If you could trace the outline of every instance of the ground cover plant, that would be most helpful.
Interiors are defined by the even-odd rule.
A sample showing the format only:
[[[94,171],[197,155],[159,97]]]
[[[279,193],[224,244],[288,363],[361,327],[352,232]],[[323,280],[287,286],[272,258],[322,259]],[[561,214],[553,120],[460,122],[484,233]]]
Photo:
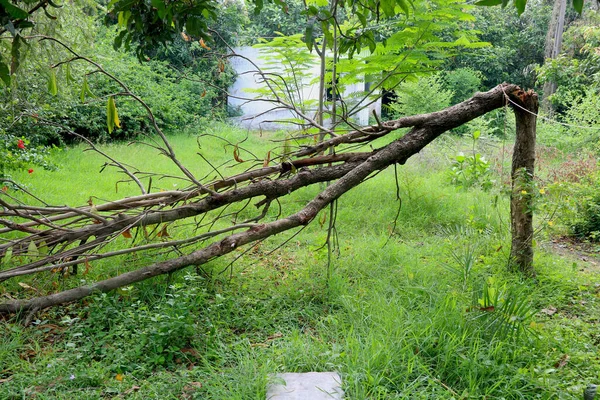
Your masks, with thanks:
[[[451,183],[452,158],[447,155],[471,146],[470,140],[448,139],[412,160],[398,177],[402,202],[396,229],[393,224],[398,205],[393,171],[385,171],[341,199],[338,218],[339,253],[327,270],[327,251],[322,247],[327,235],[326,225],[313,224],[294,236],[287,234],[253,247],[246,257],[228,265],[239,254],[207,264],[197,271],[183,271],[108,294],[98,295],[80,304],[41,313],[30,328],[6,321],[2,325],[2,398],[73,398],[124,397],[129,398],[264,398],[269,373],[284,371],[337,370],[342,374],[347,398],[577,398],[588,383],[598,379],[597,345],[598,263],[577,253],[556,254],[544,233],[539,233],[536,261],[539,282],[521,279],[505,272],[509,245],[506,196],[476,186],[468,190]],[[31,190],[42,190],[60,204],[96,196],[117,196],[110,171],[98,172],[102,159],[84,156],[79,147],[55,153],[66,163],[63,170],[21,175]],[[96,265],[84,276],[51,275],[51,279],[18,288],[23,291],[44,290],[44,284],[70,285],[69,281],[90,278],[109,266]],[[72,197],[65,198],[43,174],[62,174],[73,183]],[[198,144],[193,136],[183,135],[173,138],[174,147],[183,151],[182,158],[193,157]],[[251,136],[250,148],[256,150],[283,134],[271,134],[266,137]],[[142,147],[137,149],[140,158],[160,165],[161,159]],[[290,202],[306,202],[314,189],[290,195]],[[247,132],[225,127],[220,133],[243,139]],[[113,153],[129,150],[124,145],[105,145]],[[210,150],[227,158],[224,148],[217,144]],[[169,228],[173,235],[185,233],[186,226]],[[69,163],[80,165],[78,174],[69,169]],[[120,194],[126,193],[127,186],[119,186]],[[4,288],[5,296],[17,289]],[[478,139],[492,145],[498,141]],[[425,172],[421,163],[431,166]]]

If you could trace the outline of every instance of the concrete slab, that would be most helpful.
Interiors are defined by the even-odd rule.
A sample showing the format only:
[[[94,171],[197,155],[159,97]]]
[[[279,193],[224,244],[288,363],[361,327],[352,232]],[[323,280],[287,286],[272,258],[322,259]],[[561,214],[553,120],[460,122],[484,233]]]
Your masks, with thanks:
[[[341,387],[341,378],[337,372],[309,372],[307,373],[281,373],[271,377],[271,382],[268,386],[266,400],[341,400],[343,397],[343,391]]]

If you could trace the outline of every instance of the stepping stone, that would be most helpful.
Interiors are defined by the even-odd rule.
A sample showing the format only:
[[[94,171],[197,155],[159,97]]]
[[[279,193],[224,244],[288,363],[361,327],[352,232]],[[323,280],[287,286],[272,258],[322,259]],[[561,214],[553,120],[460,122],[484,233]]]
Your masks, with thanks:
[[[266,399],[269,400],[341,400],[343,397],[343,391],[341,387],[341,378],[337,372],[309,372],[307,373],[282,373],[272,376],[272,382],[268,385]]]

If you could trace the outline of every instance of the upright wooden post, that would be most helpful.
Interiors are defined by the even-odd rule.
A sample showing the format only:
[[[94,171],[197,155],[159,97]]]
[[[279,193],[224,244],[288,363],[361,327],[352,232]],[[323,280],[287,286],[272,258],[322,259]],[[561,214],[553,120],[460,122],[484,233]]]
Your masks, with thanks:
[[[511,232],[512,236],[511,251],[511,266],[528,276],[535,276],[535,270],[533,264],[533,249],[532,245],[533,235],[533,210],[534,188],[533,184],[535,155],[536,123],[538,108],[538,96],[533,90],[526,91],[518,89],[509,94],[516,117],[516,138],[513,155],[511,176],[512,180],[511,203]]]

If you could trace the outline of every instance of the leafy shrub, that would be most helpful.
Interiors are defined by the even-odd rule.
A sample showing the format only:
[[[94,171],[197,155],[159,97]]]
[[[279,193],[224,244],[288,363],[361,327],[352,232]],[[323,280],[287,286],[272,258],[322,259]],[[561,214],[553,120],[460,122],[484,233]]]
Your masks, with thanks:
[[[130,98],[121,96],[115,97],[122,126],[109,135],[106,126],[106,95],[123,92],[121,87],[103,75],[95,72],[90,64],[77,60],[68,64],[63,64],[49,72],[48,64],[56,64],[70,58],[63,48],[44,42],[30,51],[37,51],[22,62],[20,71],[9,88],[2,88],[0,93],[4,104],[0,109],[0,120],[4,124],[3,128],[12,135],[27,138],[34,143],[59,145],[77,140],[59,126],[65,127],[89,139],[101,141],[132,138],[139,134],[153,131],[144,108]],[[127,85],[131,91],[145,101],[155,115],[158,126],[168,133],[192,124],[201,124],[209,120],[218,119],[226,115],[226,99],[218,88],[226,88],[232,83],[234,73],[224,60],[206,57],[206,50],[197,42],[177,41],[179,52],[156,55],[156,60],[140,62],[132,52],[115,52],[111,46],[114,35],[113,29],[105,29],[91,33],[95,48],[75,49],[85,56],[89,56],[103,66],[103,68]],[[179,70],[188,75],[193,75],[193,80],[182,79]],[[177,69],[171,67],[170,61],[176,64]],[[84,84],[88,90],[82,95]]]
[[[216,89],[211,89],[202,84],[180,78],[177,72],[172,71],[165,62],[155,61],[140,63],[134,55],[129,53],[114,54],[111,59],[104,63],[104,68],[129,86],[130,90],[144,100],[153,112],[158,125],[168,133],[191,124],[200,122],[205,118],[219,118],[219,111],[216,115],[212,110],[219,100],[219,94]],[[89,87],[96,97],[103,99],[100,103],[92,100],[87,105],[76,101],[72,102],[66,112],[60,116],[63,122],[76,132],[90,139],[109,140],[106,124],[106,117],[104,103],[104,96],[113,93],[118,93],[120,89],[116,83],[96,74],[89,79]],[[113,132],[110,139],[126,139],[152,130],[151,123],[147,117],[147,113],[140,104],[127,97],[116,97],[117,107],[122,126]],[[214,71],[206,71],[205,76],[213,82],[219,79],[220,70],[216,66]]]
[[[451,90],[445,89],[440,77],[436,75],[419,77],[417,80],[405,81],[396,89],[396,93],[397,97],[396,102],[390,105],[392,112],[393,118],[435,112],[450,106],[454,94]]]
[[[565,120],[570,126],[568,128],[570,134],[580,137],[582,147],[594,146],[597,152],[600,148],[597,143],[600,129],[600,96],[599,89],[592,88],[587,90],[583,96],[578,96],[571,102],[570,106],[565,115]]]
[[[572,231],[575,236],[581,238],[588,239],[595,242],[600,242],[600,195],[595,196],[586,198],[578,207],[579,220],[572,225]]]
[[[456,104],[465,100],[473,96],[482,86],[482,73],[471,68],[459,68],[454,70],[445,72],[440,76],[445,89],[454,92],[450,103]]]
[[[449,174],[452,183],[463,188],[468,188],[479,184],[484,189],[490,189],[494,183],[491,177],[491,172],[490,163],[478,152],[476,152],[476,144],[481,134],[480,130],[472,133],[473,144],[472,145],[472,152],[469,156],[461,152],[452,159],[452,165]]]

